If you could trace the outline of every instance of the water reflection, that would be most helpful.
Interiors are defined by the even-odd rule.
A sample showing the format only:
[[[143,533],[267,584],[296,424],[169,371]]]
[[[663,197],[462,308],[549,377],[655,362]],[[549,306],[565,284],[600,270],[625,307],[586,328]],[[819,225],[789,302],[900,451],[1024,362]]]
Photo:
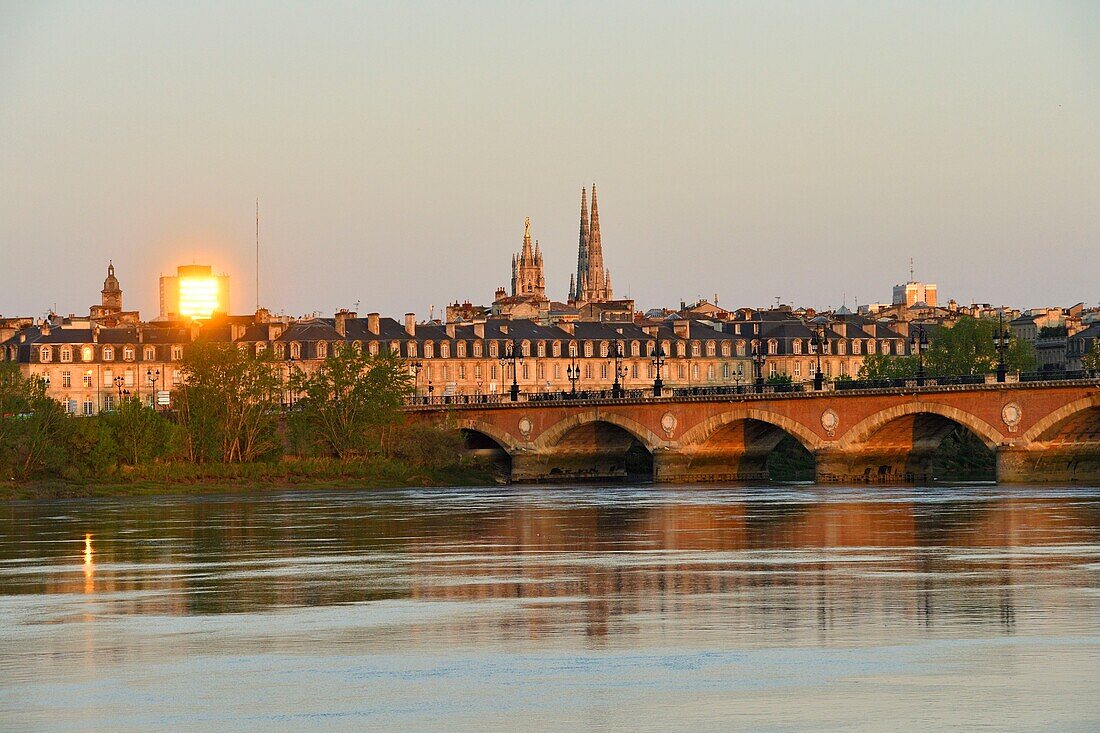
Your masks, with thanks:
[[[1050,488],[1013,491],[997,488],[854,490],[817,488],[645,489],[606,488],[462,490],[361,493],[286,493],[271,496],[8,504],[0,520],[0,668],[22,696],[45,680],[68,684],[77,668],[92,682],[143,665],[276,655],[322,655],[322,668],[349,651],[405,659],[412,655],[470,655],[579,650],[609,654],[671,649],[695,663],[714,652],[762,649],[831,649],[884,649],[962,640],[1079,639],[1085,657],[1097,649],[1100,609],[1100,491]],[[291,660],[282,675],[302,674]],[[474,664],[462,684],[476,684]],[[624,690],[636,683],[625,671]]]

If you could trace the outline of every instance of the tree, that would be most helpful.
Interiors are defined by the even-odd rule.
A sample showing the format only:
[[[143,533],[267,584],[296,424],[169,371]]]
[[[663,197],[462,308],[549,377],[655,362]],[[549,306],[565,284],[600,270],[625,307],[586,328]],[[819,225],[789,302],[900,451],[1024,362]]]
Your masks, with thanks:
[[[119,459],[126,464],[135,465],[162,457],[170,452],[173,440],[173,425],[153,409],[143,404],[137,399],[125,399],[120,404],[117,410],[104,416],[113,433],[114,439],[117,444]]]
[[[1091,350],[1082,357],[1082,369],[1093,374],[1100,372],[1100,340],[1094,342]]]
[[[185,384],[178,390],[177,411],[184,430],[188,457],[194,461],[249,462],[278,455],[281,445],[278,430],[282,386],[281,370],[268,351],[257,356],[232,344],[197,341],[188,348],[182,363]]]
[[[996,371],[999,359],[997,348],[997,333],[1000,326],[999,321],[988,319],[981,320],[970,317],[962,317],[951,328],[937,328],[932,334],[932,342],[926,357],[927,373],[937,376],[980,375]],[[1006,350],[1006,365],[1010,371],[1030,371],[1035,368],[1037,361],[1032,345],[1025,340],[1013,339]]]
[[[793,381],[792,377],[788,374],[781,373],[770,374],[765,383],[768,385],[781,387],[791,385]]]
[[[381,438],[385,428],[398,423],[404,399],[412,392],[412,380],[405,362],[394,354],[371,356],[357,349],[345,348],[336,349],[312,372],[297,372],[291,380],[291,389],[300,396],[291,417],[293,431],[316,449],[339,458],[360,456],[381,448]]]
[[[875,381],[881,381],[911,378],[917,374],[918,366],[917,357],[893,356],[878,354],[869,354],[864,358],[857,376],[858,380]]]
[[[10,475],[25,477],[47,471],[59,471],[66,463],[66,444],[64,432],[66,416],[60,404],[46,395],[45,384],[36,378],[23,376],[14,362],[0,362],[0,463]]]

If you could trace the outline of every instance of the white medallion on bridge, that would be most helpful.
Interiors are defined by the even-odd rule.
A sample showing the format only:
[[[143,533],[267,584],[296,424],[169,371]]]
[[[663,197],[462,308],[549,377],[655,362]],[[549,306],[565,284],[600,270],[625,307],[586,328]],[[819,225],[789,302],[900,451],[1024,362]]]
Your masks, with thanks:
[[[1011,402],[1004,405],[1001,412],[1001,419],[1008,428],[1010,432],[1016,432],[1019,424],[1022,418],[1022,409],[1017,403]]]
[[[677,425],[677,418],[670,412],[665,412],[661,419],[661,426],[667,437],[671,438],[674,431]]]
[[[824,410],[820,419],[822,426],[830,437],[834,435],[840,421],[838,415],[832,408]]]
[[[524,438],[529,438],[533,427],[531,422],[528,417],[524,416],[519,420],[518,427],[520,432]]]

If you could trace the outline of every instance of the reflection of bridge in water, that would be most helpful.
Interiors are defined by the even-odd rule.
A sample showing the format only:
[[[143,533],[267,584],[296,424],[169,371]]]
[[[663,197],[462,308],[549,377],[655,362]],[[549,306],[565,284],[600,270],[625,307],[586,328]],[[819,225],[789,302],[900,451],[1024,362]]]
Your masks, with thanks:
[[[466,434],[469,447],[506,460],[512,480],[529,481],[623,478],[639,466],[657,482],[767,480],[766,457],[789,435],[813,455],[819,482],[921,482],[931,479],[930,460],[941,442],[956,429],[965,429],[996,454],[996,479],[1005,482],[1100,482],[1100,378],[1058,382],[912,387],[825,392],[618,398],[420,405],[406,408],[415,419],[446,420]]]

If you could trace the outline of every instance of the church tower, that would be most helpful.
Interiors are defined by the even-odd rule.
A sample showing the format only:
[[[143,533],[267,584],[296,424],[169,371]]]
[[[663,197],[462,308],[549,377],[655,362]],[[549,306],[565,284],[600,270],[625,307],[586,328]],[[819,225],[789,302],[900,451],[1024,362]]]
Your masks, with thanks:
[[[578,257],[578,266],[575,287],[571,287],[570,302],[605,302],[613,299],[610,272],[604,266],[596,187],[593,183],[591,194],[591,221],[588,214],[586,191],[582,188],[581,212]]]
[[[512,295],[532,297],[539,300],[545,300],[545,281],[543,271],[543,259],[540,247],[537,240],[532,248],[530,229],[530,220],[528,216],[525,220],[525,226],[521,253],[512,257]]]
[[[107,274],[101,294],[101,305],[103,309],[117,312],[122,310],[122,291],[113,266],[113,262],[109,262]]]

